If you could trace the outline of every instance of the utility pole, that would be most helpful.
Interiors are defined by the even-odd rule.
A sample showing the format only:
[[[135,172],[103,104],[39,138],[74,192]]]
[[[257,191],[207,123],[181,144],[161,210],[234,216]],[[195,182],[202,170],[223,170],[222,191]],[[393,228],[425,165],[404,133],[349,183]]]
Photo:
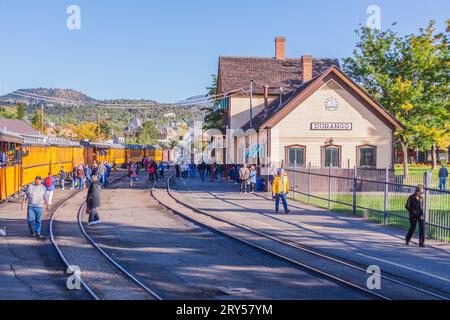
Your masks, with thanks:
[[[250,80],[250,105],[249,112],[250,120],[249,125],[250,123],[250,128],[253,128],[253,124],[252,126],[253,120],[252,106],[253,90],[253,80],[254,79]]]
[[[42,101],[41,103],[41,111],[40,109],[41,117],[41,133],[44,134],[44,105]]]
[[[100,137],[100,118],[99,111],[97,111],[97,137]]]

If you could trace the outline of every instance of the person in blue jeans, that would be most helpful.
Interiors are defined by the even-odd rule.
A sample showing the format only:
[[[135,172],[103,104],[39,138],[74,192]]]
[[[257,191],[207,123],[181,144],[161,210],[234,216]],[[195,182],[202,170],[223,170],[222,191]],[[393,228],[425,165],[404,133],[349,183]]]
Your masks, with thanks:
[[[289,192],[289,183],[288,178],[286,174],[283,169],[279,169],[278,172],[277,176],[273,179],[272,186],[272,191],[275,195],[275,210],[277,214],[279,211],[279,203],[281,199],[281,201],[286,214],[290,212],[288,208],[287,199],[286,201],[286,196]]]
[[[27,210],[27,220],[30,233],[33,237],[40,239],[44,239],[44,237],[41,233],[42,219],[42,211],[44,202],[48,211],[49,209],[49,204],[47,198],[47,192],[46,188],[42,183],[42,178],[39,176],[37,176],[34,183],[28,186],[21,206],[21,210],[23,210],[25,203],[28,203]]]
[[[438,175],[439,179],[439,189],[442,190],[446,190],[446,184],[448,176],[448,171],[444,164],[442,164],[442,166],[439,171]]]
[[[109,185],[109,178],[111,174],[112,168],[111,164],[110,163],[106,163],[105,165],[106,169],[105,180],[105,186],[108,187]]]

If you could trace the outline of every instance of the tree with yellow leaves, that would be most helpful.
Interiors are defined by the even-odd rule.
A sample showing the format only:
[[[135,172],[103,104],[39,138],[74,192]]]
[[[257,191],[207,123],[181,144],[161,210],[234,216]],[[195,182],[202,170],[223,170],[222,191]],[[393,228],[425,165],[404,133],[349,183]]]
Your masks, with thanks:
[[[101,140],[101,136],[98,135],[97,127],[97,123],[93,122],[83,122],[76,125],[69,125],[70,129],[75,133],[77,139],[82,140],[87,140],[93,142],[97,142]]]

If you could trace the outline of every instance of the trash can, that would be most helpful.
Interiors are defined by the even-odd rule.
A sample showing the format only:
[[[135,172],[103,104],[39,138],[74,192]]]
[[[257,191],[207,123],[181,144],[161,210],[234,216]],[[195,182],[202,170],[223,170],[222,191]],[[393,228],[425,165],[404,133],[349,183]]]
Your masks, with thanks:
[[[261,177],[257,177],[256,182],[256,191],[259,192],[263,192],[264,190],[264,179]]]

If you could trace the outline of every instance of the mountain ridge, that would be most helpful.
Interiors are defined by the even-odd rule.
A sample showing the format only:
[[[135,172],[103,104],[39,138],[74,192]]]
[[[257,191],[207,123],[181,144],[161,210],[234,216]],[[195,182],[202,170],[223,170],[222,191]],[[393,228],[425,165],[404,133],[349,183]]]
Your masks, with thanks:
[[[93,98],[79,91],[73,89],[49,88],[39,87],[41,88],[32,88],[20,89],[4,95],[0,96],[0,105],[8,105],[20,103],[23,103],[27,105],[34,105],[43,103],[45,105],[53,105],[58,104],[66,106],[81,106],[102,104],[139,104],[168,105],[167,103],[160,102],[150,99],[129,99],[125,98],[109,99],[99,99]],[[204,99],[205,95],[197,95],[179,101],[178,103],[182,105],[188,104],[192,101],[194,105],[196,100],[197,102],[201,96]],[[198,103],[199,106],[204,106],[208,104],[208,102]]]

